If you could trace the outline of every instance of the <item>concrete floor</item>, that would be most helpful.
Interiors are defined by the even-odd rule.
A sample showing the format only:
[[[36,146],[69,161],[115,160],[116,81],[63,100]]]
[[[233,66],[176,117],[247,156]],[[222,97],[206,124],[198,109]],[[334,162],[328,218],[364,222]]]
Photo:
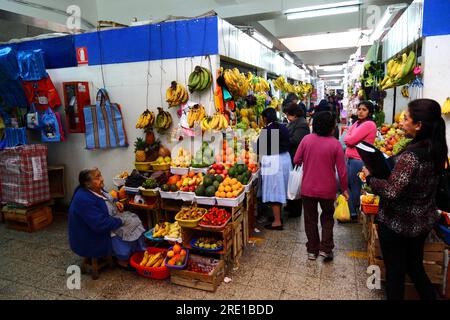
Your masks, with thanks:
[[[32,234],[7,229],[4,224],[0,224],[0,300],[11,299],[137,299],[163,300],[212,299],[224,300],[233,299],[256,300],[264,299],[301,300],[309,299],[332,300],[377,300],[384,299],[383,291],[366,289],[366,279],[367,259],[355,257],[353,253],[365,252],[366,246],[361,233],[361,224],[335,224],[335,258],[332,262],[324,263],[320,258],[316,261],[308,261],[305,247],[306,239],[303,224],[303,218],[290,219],[285,222],[285,231],[263,231],[255,236],[263,239],[259,245],[247,247],[237,270],[233,270],[229,276],[232,280],[231,284],[222,283],[214,294],[207,292],[170,284],[170,280],[152,280],[141,277],[135,273],[117,268],[103,271],[100,275],[100,279],[95,281],[88,275],[81,275],[81,290],[69,290],[66,285],[67,277],[66,270],[68,266],[81,263],[81,259],[70,251],[67,238],[67,217],[56,214],[52,225],[41,231]]]

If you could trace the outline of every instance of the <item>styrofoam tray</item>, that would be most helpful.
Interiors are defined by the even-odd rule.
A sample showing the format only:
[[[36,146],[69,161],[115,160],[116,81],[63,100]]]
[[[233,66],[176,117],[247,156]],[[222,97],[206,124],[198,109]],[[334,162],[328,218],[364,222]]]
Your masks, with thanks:
[[[176,167],[172,167],[171,166],[170,171],[172,174],[181,175],[185,175],[189,173],[189,168],[182,168]]]
[[[200,172],[204,174],[205,175],[207,174],[210,168],[211,167],[200,168],[196,168],[192,167],[189,169],[195,173],[199,173]]]
[[[216,198],[218,207],[219,206],[232,207],[236,207],[241,203],[242,203],[245,197],[245,192],[243,192],[236,198]]]
[[[191,202],[194,200],[195,194],[194,192],[187,192],[179,191],[179,198],[184,201]]]
[[[198,204],[207,205],[215,205],[216,203],[216,197],[211,197],[195,196],[195,200]]]
[[[161,190],[159,193],[160,193],[161,198],[166,199],[170,199],[179,200],[179,191],[175,192],[166,192]]]

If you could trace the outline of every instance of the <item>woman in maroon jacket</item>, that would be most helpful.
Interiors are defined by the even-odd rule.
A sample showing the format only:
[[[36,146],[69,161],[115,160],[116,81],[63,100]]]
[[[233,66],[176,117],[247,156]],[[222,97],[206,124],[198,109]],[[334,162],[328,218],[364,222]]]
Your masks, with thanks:
[[[406,132],[413,140],[406,150],[397,157],[395,166],[390,176],[387,180],[378,179],[370,176],[370,172],[364,167],[363,171],[367,177],[367,182],[373,191],[380,196],[381,200],[377,219],[379,224],[379,238],[386,271],[386,294],[388,300],[399,300],[404,298],[404,290],[405,272],[409,275],[422,299],[432,300],[436,298],[436,294],[423,266],[423,254],[425,239],[439,219],[439,215],[435,199],[440,174],[444,171],[448,150],[446,140],[445,123],[441,115],[441,108],[436,101],[428,99],[419,99],[409,103],[405,116],[403,127]]]

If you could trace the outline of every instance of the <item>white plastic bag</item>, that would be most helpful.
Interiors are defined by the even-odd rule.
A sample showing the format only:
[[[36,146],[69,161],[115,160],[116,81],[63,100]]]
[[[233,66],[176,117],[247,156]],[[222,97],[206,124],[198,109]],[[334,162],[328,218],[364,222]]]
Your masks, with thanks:
[[[288,184],[287,197],[289,200],[293,200],[298,199],[302,196],[300,195],[301,191],[301,185],[302,181],[303,171],[302,167],[296,166],[295,167],[290,173],[289,176]]]

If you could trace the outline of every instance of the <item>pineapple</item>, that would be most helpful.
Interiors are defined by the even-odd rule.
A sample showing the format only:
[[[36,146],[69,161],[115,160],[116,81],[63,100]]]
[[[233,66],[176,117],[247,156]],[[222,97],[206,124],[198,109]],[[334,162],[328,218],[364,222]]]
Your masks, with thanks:
[[[135,156],[136,162],[145,162],[146,158],[146,154],[145,150],[147,145],[143,138],[137,138],[137,139],[134,144],[135,148]]]

